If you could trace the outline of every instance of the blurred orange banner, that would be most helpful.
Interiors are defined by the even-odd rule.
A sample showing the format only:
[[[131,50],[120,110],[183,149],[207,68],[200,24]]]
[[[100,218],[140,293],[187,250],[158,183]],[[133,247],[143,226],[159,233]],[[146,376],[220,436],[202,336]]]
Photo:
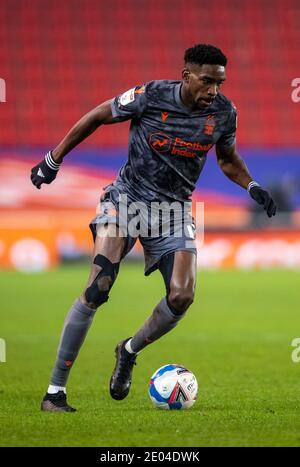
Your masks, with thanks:
[[[198,243],[198,266],[202,268],[239,268],[244,269],[281,267],[286,268],[300,268],[300,231],[278,230],[258,230],[256,231],[234,232],[206,232],[204,236],[204,244]]]
[[[62,258],[73,259],[92,254],[93,242],[88,226],[90,220],[95,214],[94,210],[82,210],[78,209],[70,210],[17,210],[0,210],[0,266],[29,272],[42,270],[57,266]],[[199,234],[197,239],[198,257],[198,268],[218,269],[227,268],[240,268],[244,269],[281,267],[288,268],[300,268],[300,230],[281,230],[263,230],[236,232],[230,231],[205,231],[203,243]],[[132,254],[142,256],[141,246],[138,241]]]

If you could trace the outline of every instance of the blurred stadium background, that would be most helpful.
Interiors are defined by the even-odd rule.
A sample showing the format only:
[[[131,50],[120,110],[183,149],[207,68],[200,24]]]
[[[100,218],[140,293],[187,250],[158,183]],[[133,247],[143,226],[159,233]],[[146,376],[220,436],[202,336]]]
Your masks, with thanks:
[[[213,152],[209,152],[207,165],[199,181],[194,200],[205,202],[205,242],[199,253],[199,266],[205,268],[252,268],[279,267],[298,268],[300,264],[300,141],[299,122],[300,104],[292,101],[292,80],[299,76],[300,25],[300,5],[297,0],[241,1],[211,0],[208,5],[200,0],[103,1],[65,0],[1,0],[0,5],[0,77],[6,82],[6,93],[0,105],[0,267],[37,272],[63,262],[84,258],[91,253],[92,239],[88,231],[88,221],[93,217],[102,187],[112,180],[127,156],[128,123],[102,127],[67,158],[55,183],[37,192],[30,183],[30,170],[49,149],[53,148],[80,117],[98,104],[140,83],[154,79],[181,79],[184,49],[196,43],[205,42],[220,46],[228,56],[227,79],[223,92],[237,105],[239,122],[237,137],[238,147],[255,179],[272,191],[279,208],[278,216],[271,221],[258,211],[245,192],[225,178],[217,166]],[[138,258],[142,252],[138,249],[133,252]]]

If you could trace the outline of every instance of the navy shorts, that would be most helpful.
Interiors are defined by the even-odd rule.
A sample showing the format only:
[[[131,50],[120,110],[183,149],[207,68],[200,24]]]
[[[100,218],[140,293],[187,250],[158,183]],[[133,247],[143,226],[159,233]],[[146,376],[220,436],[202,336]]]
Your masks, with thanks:
[[[196,255],[197,251],[195,243],[195,227],[194,220],[190,214],[181,215],[175,221],[171,211],[171,221],[167,220],[152,207],[152,212],[150,214],[150,206],[143,203],[142,209],[139,208],[139,202],[129,194],[123,191],[114,184],[106,186],[100,200],[98,214],[92,220],[89,226],[95,242],[98,227],[102,225],[113,224],[117,225],[122,233],[125,243],[122,259],[128,254],[138,239],[143,247],[145,264],[145,275],[149,275],[152,272],[157,269],[160,261],[163,256],[171,252],[182,250],[189,251]],[[132,203],[136,203],[132,212],[128,212],[128,206],[134,207]],[[154,228],[150,231],[149,219],[155,220],[151,225]]]

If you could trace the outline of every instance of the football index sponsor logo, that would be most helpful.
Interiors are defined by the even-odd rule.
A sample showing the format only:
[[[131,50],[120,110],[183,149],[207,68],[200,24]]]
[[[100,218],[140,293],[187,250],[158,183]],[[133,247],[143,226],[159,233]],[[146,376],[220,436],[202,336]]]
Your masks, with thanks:
[[[5,363],[6,361],[6,343],[4,339],[0,338],[0,363]]]
[[[169,152],[170,155],[185,157],[194,158],[198,155],[201,155],[201,152],[209,150],[214,144],[203,144],[199,141],[193,142],[185,141],[179,137],[171,138],[166,134],[162,132],[155,132],[150,135],[149,141],[150,147],[154,150],[158,152],[163,153]],[[214,124],[210,123],[212,124],[206,128],[211,128],[208,130],[213,132]]]
[[[4,103],[5,101],[6,103],[6,83],[4,79],[0,78],[0,102]]]
[[[150,135],[150,144],[151,148],[161,153],[169,151],[172,142],[172,138],[171,138],[167,135],[166,134],[161,132],[157,132]]]

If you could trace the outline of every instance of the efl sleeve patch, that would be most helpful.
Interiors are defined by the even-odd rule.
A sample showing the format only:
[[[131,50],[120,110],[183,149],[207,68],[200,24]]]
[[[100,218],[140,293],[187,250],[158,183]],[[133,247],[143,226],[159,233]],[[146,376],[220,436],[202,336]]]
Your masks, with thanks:
[[[120,97],[120,101],[119,101],[122,106],[125,106],[129,104],[135,100],[135,88],[133,88],[123,93]]]
[[[139,85],[119,95],[113,99],[111,104],[112,114],[115,120],[119,122],[124,121],[131,119],[136,119],[140,118],[147,107],[147,98],[145,90],[145,85]]]

